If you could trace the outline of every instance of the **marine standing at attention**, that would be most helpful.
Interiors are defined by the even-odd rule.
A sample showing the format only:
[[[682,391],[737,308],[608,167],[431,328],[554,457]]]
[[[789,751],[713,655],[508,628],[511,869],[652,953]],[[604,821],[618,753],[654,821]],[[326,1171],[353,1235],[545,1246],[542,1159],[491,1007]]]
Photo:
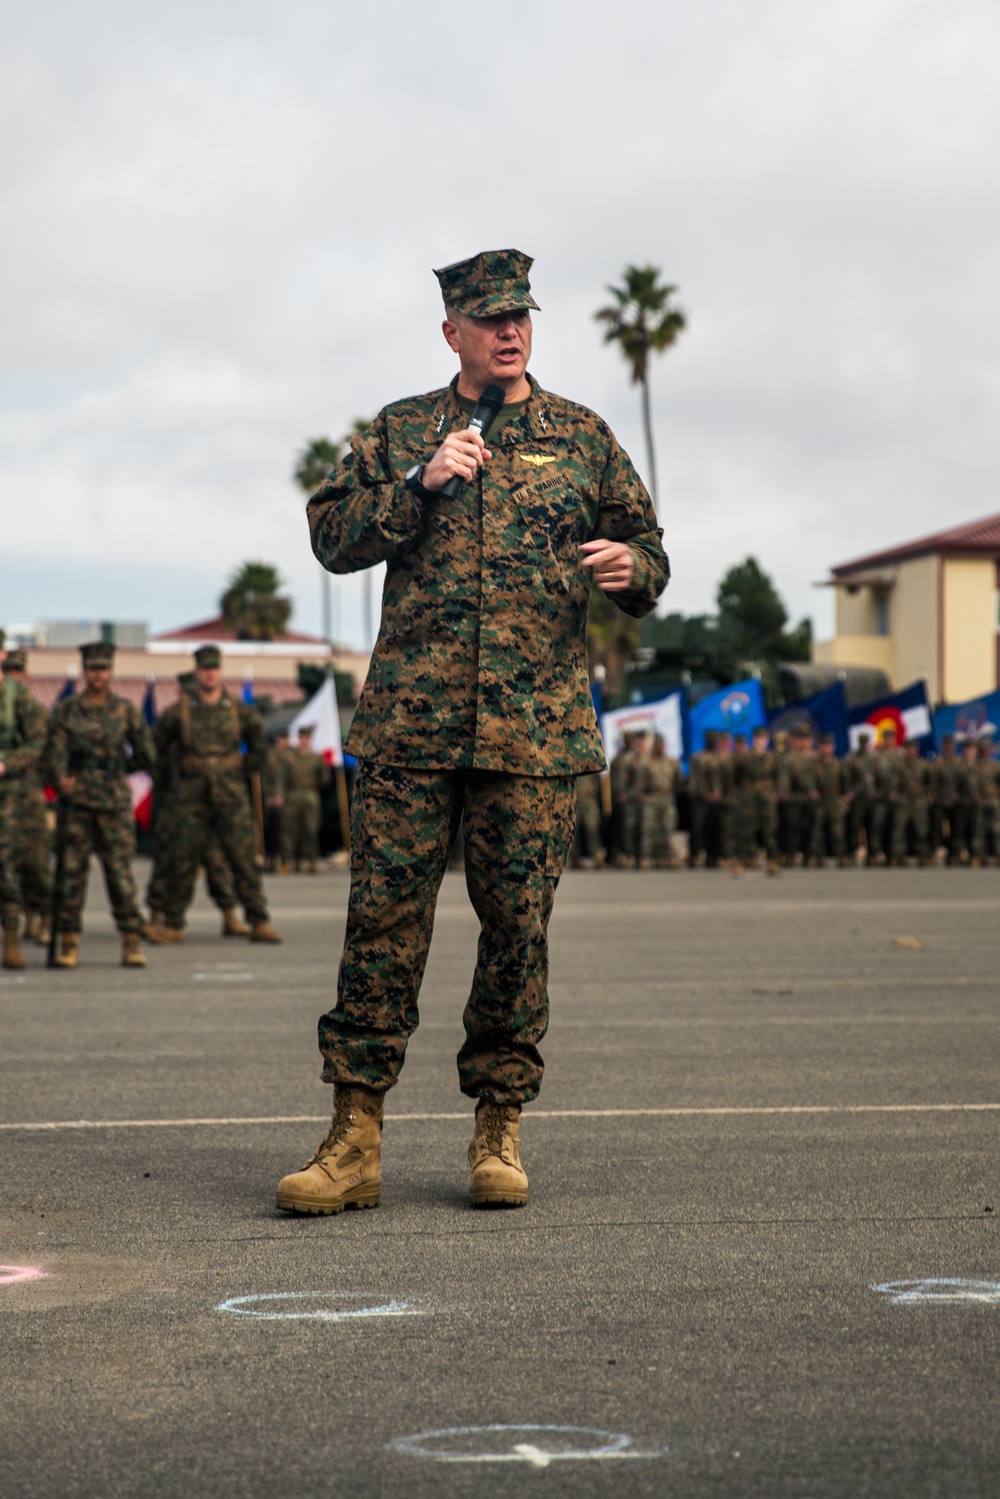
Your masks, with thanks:
[[[115,647],[97,641],[81,647],[85,691],[56,704],[51,716],[44,763],[49,781],[56,786],[62,805],[59,839],[61,846],[54,899],[59,948],[54,960],[57,967],[76,968],[90,855],[96,853],[103,867],[114,918],[122,939],[122,963],[126,966],[146,966],[139,936],[143,925],[132,867],[135,851],[135,822],[127,774],[136,771],[154,772],[155,753],[147,725],[135,705],[110,691]]]
[[[267,756],[263,721],[257,710],[230,695],[223,685],[221,651],[208,644],[195,651],[195,693],[185,693],[159,717],[155,731],[156,751],[164,762],[176,764],[176,788],[172,808],[172,875],[163,897],[162,922],[145,928],[149,939],[158,943],[183,942],[186,911],[191,902],[198,871],[214,836],[220,841],[250,926],[250,941],[277,943],[283,939],[270,923],[262,882],[255,864],[254,832],[245,772],[262,769]]]
[[[20,679],[26,664],[22,651],[11,651],[5,656],[0,687],[0,915],[3,927],[3,967],[9,969],[24,969],[25,963],[19,939],[21,909],[24,902],[23,875],[29,799],[46,738],[46,714]]]
[[[440,884],[460,819],[464,817],[466,880],[482,928],[458,1065],[461,1091],[477,1101],[469,1180],[472,1205],[521,1205],[529,1192],[518,1143],[520,1107],[538,1096],[543,1065],[539,1048],[548,1023],[547,929],[556,887],[574,836],[574,777],[604,768],[605,760],[587,679],[586,627],[591,577],[632,617],[651,611],[670,574],[649,496],[611,431],[592,411],[544,391],[527,371],[532,339],[529,257],[508,249],[481,254],[437,272],[445,306],[444,337],[461,365],[450,386],[385,407],[307,506],[314,553],[328,570],[345,574],[387,561],[380,634],[346,748],[360,760],[352,810],[351,889],[336,1007],[318,1022],[324,1079],[336,1089],[331,1129],[309,1162],[278,1185],[278,1208],[316,1214],[379,1203],[383,1097],[397,1081],[412,1030]],[[505,400],[487,442],[468,425],[478,399],[492,383]],[[442,492],[454,477],[460,482],[453,498]]]

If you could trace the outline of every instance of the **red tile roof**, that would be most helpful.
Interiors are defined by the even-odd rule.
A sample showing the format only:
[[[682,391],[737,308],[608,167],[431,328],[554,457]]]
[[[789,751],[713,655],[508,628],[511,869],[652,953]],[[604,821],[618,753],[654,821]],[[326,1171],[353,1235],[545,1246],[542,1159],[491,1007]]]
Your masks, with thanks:
[[[928,554],[959,555],[983,555],[1000,557],[1000,512],[979,520],[933,534],[899,546],[859,558],[831,569],[834,578],[841,578],[860,570],[887,565]]]
[[[151,638],[158,641],[232,641],[237,639],[235,632],[224,623],[222,616],[217,616],[186,626],[159,633]],[[287,631],[273,637],[273,641],[325,648],[326,642],[320,637],[299,632]]]

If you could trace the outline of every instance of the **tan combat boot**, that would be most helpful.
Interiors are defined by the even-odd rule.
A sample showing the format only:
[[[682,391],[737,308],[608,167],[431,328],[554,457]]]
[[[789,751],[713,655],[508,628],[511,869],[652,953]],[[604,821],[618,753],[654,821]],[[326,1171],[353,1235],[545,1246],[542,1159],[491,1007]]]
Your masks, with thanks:
[[[301,1170],[285,1177],[278,1183],[275,1206],[284,1211],[329,1216],[348,1208],[371,1208],[379,1206],[381,1179],[381,1146],[384,1094],[368,1088],[339,1086],[335,1090],[335,1107],[329,1132],[319,1148]]]
[[[53,959],[53,966],[66,969],[74,968],[78,965],[79,953],[79,935],[74,932],[64,932],[59,935],[59,950]]]
[[[149,919],[142,925],[142,935],[148,938],[149,930],[160,928],[164,922],[163,912],[151,909]]]
[[[221,935],[225,937],[249,937],[252,929],[238,917],[235,908],[224,908],[223,913],[223,920]]]
[[[523,1206],[528,1201],[528,1178],[520,1162],[518,1141],[520,1108],[480,1100],[476,1109],[474,1136],[468,1152],[470,1171],[469,1193],[471,1206]]]
[[[141,948],[139,933],[122,933],[121,960],[121,965],[129,967],[147,967],[147,959]]]
[[[147,940],[157,945],[176,944],[185,942],[185,934],[183,929],[166,925],[162,917],[149,921],[142,932]]]
[[[20,970],[25,968],[26,964],[20,944],[19,934],[16,928],[4,928],[3,965],[4,969]]]
[[[283,936],[266,920],[254,922],[250,932],[250,940],[254,942],[279,943],[283,942]]]

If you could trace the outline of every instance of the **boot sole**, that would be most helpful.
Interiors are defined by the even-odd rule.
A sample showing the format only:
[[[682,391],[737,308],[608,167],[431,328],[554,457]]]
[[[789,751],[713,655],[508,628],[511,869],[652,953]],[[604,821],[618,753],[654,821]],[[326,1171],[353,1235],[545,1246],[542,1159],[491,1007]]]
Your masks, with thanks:
[[[317,1216],[328,1216],[337,1214],[347,1209],[360,1209],[377,1208],[380,1204],[380,1186],[373,1190],[369,1188],[352,1194],[348,1194],[334,1202],[324,1203],[314,1198],[297,1198],[287,1194],[276,1196],[275,1204],[277,1209],[288,1212]]]
[[[470,1193],[470,1207],[474,1208],[489,1207],[522,1207],[528,1204],[528,1194],[526,1190],[523,1194],[486,1192]]]

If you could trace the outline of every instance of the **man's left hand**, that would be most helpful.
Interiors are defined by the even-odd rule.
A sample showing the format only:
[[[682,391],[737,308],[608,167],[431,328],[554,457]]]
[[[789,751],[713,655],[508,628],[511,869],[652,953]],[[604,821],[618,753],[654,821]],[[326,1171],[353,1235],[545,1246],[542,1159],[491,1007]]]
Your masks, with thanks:
[[[598,585],[606,594],[627,590],[631,585],[635,570],[635,559],[631,548],[625,543],[596,539],[582,544],[580,548],[582,566],[593,568]]]

